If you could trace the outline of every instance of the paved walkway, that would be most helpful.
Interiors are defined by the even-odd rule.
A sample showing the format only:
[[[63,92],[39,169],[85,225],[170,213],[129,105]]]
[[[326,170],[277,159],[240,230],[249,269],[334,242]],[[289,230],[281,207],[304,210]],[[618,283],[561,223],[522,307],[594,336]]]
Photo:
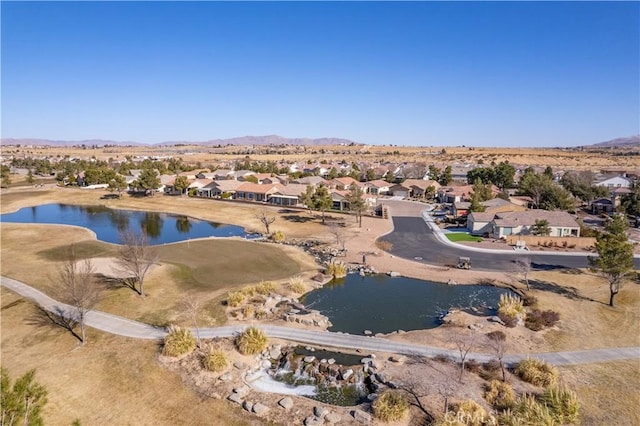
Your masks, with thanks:
[[[441,355],[458,358],[457,351],[431,347],[423,345],[393,341],[381,338],[323,331],[317,331],[269,325],[259,325],[269,336],[305,344],[319,345],[325,347],[353,349],[410,355],[421,355],[431,357]],[[640,347],[628,347],[565,352],[518,354],[505,356],[505,362],[511,364],[528,357],[539,358],[556,365],[568,365],[631,359],[640,359]],[[143,339],[161,339],[167,334],[166,329],[153,326],[99,311],[90,311],[86,317],[86,324],[98,330],[122,336]],[[1,285],[38,304],[48,311],[60,313],[69,317],[75,317],[74,309],[19,281],[2,276],[0,280]],[[243,330],[247,326],[235,325],[200,329],[199,334],[201,338],[232,337]],[[483,363],[495,357],[488,354],[472,353],[468,357]]]

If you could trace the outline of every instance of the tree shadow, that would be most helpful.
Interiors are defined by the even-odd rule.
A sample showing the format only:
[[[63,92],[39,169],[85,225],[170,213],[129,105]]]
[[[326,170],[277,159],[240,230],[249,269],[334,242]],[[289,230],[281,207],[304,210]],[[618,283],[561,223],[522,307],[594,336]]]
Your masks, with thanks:
[[[583,300],[601,303],[604,303],[594,299],[580,295],[575,287],[561,286],[555,283],[537,280],[529,280],[529,282],[531,289],[554,293],[567,298],[574,300]]]
[[[54,306],[53,311],[49,311],[40,306],[35,306],[35,307],[31,315],[26,318],[26,323],[40,328],[59,327],[71,333],[78,341],[82,342],[81,336],[74,330],[78,323],[71,315],[59,306]]]
[[[292,222],[297,223],[305,223],[315,220],[312,218],[307,216],[297,215],[285,215],[281,217],[283,218],[282,219]]]
[[[531,270],[540,271],[551,271],[556,270],[569,269],[565,266],[561,265],[545,264],[531,262]]]
[[[97,280],[107,288],[127,288],[139,294],[140,294],[135,284],[136,282],[133,278],[127,277],[125,278],[108,276],[98,272],[95,276]]]

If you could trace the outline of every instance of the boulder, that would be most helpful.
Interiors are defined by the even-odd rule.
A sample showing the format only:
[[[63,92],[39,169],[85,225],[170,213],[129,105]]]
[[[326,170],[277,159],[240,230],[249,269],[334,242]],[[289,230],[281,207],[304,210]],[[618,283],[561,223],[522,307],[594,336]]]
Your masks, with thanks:
[[[372,331],[370,330],[364,330],[364,335],[368,335],[366,336],[372,335]]]
[[[323,425],[324,421],[321,419],[315,416],[310,416],[306,418],[305,417],[304,424],[306,426],[319,426]]]
[[[394,363],[403,364],[405,361],[405,357],[401,356],[394,355],[389,358],[389,362],[390,361]]]
[[[342,379],[346,381],[349,380],[350,377],[353,376],[354,372],[353,369],[346,369],[342,374]]]
[[[263,360],[261,363],[261,367],[264,368],[270,368],[271,366],[271,361],[267,360]]]
[[[243,409],[244,409],[249,412],[253,412],[252,411],[254,405],[253,403],[248,401],[244,401],[242,405]]]
[[[370,424],[372,420],[372,416],[370,414],[358,409],[357,409],[352,412],[354,419],[354,420],[361,424]]]
[[[243,397],[249,393],[250,389],[248,386],[244,385],[242,386],[233,388],[233,393],[240,395],[242,397]]]
[[[388,271],[388,276],[393,277],[399,277],[402,275],[398,272],[394,271],[390,271],[389,273]]]
[[[228,382],[232,380],[232,376],[230,373],[226,373],[218,377],[219,380],[223,382]]]
[[[331,358],[327,360],[328,364],[331,365],[335,364],[336,360],[335,362],[335,359]]]
[[[242,402],[242,398],[239,394],[235,393],[231,393],[227,398],[228,400],[239,404]]]
[[[275,347],[270,350],[269,354],[270,358],[276,360],[280,358],[281,354],[281,349],[278,344],[278,347]]]
[[[385,375],[382,373],[376,373],[375,376],[376,380],[381,383],[385,384],[387,381]]]
[[[503,321],[497,316],[492,316],[488,318],[488,321],[493,322],[500,323],[498,324],[505,325]]]
[[[313,409],[314,415],[319,418],[321,419],[325,417],[329,412],[329,410],[323,407],[315,406]]]
[[[247,364],[246,364],[243,362],[234,362],[233,364],[234,368],[241,370],[248,368]]]
[[[370,401],[374,401],[378,398],[378,394],[376,393],[372,393],[368,395],[367,394],[367,399]]]
[[[312,363],[316,358],[315,356],[309,355],[304,357],[303,360],[306,363]]]
[[[255,414],[259,415],[259,416],[264,414],[268,412],[269,411],[269,407],[265,406],[266,405],[259,403],[257,403],[253,405],[252,410]]]
[[[279,406],[280,406],[286,410],[289,410],[293,405],[293,401],[291,397],[287,397],[283,398],[278,402]]]
[[[342,420],[340,415],[332,412],[332,413],[327,414],[324,419],[326,423],[330,424],[334,424],[338,423]]]

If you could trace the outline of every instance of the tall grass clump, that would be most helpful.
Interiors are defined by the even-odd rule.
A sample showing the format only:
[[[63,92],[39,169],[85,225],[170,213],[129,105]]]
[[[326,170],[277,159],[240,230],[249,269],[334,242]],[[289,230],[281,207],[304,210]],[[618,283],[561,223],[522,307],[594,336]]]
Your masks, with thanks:
[[[545,388],[556,384],[558,379],[558,373],[557,369],[548,363],[538,359],[530,358],[521,361],[515,369],[515,374],[522,378],[525,381],[537,386],[545,387]]]
[[[487,388],[485,394],[485,398],[490,405],[499,410],[513,408],[516,404],[516,398],[512,387],[508,383],[497,380],[492,380]]]
[[[190,330],[173,325],[169,327],[168,332],[164,339],[164,344],[162,352],[164,356],[177,357],[189,353],[196,347],[196,340]]]
[[[245,300],[245,296],[242,291],[236,291],[234,292],[229,292],[227,298],[227,305],[231,307],[237,307],[241,305],[244,301]]]
[[[331,275],[334,278],[339,278],[347,276],[347,266],[343,262],[337,261],[333,261],[328,264],[326,269],[327,275]]]
[[[304,284],[304,280],[301,276],[297,275],[298,276],[291,277],[288,282],[288,286],[291,291],[302,294],[306,291],[306,288]]]
[[[223,370],[227,367],[228,363],[227,357],[223,351],[219,350],[215,350],[211,349],[209,352],[204,355],[203,361],[203,365],[206,370],[213,372],[219,372]]]
[[[240,353],[247,355],[256,354],[264,350],[267,344],[267,337],[264,332],[256,327],[249,327],[236,338],[236,345]]]
[[[374,402],[373,407],[374,416],[378,419],[385,422],[396,421],[403,419],[408,414],[409,405],[403,393],[396,391],[390,391],[383,392]]]
[[[516,408],[503,411],[498,417],[498,421],[501,426],[557,426],[561,425],[555,419],[548,406],[537,401],[535,397],[530,395],[526,395],[518,399]]]
[[[277,289],[277,284],[271,281],[262,281],[262,282],[253,286],[255,293],[262,295],[267,295],[273,292]]]
[[[542,400],[547,406],[558,423],[563,424],[574,424],[578,422],[579,412],[579,404],[575,393],[565,387],[557,387],[553,386],[546,389],[542,396]]]
[[[503,320],[507,326],[511,326],[512,327],[516,325],[519,318],[524,320],[526,316],[526,312],[522,300],[518,296],[505,293],[503,293],[500,297],[498,305],[498,317]]]
[[[283,231],[276,231],[272,233],[270,237],[273,242],[278,243],[284,243],[286,239],[285,235]]]
[[[488,414],[485,409],[473,400],[466,400],[453,406],[452,410],[437,418],[431,426],[481,426],[490,424],[491,418]]]

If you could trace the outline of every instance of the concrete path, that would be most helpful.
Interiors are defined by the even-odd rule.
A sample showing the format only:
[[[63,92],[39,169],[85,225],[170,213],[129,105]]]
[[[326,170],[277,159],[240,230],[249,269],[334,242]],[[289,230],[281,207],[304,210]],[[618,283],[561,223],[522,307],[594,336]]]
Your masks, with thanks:
[[[457,351],[416,344],[393,341],[381,338],[323,331],[317,331],[270,325],[257,325],[270,337],[283,339],[300,343],[342,349],[357,349],[369,352],[376,351],[408,355],[420,355],[430,357],[442,355],[456,359],[458,355]],[[569,365],[631,359],[640,359],[640,347],[631,347],[627,348],[613,348],[566,352],[519,354],[505,356],[505,362],[511,364],[528,357],[539,358],[556,365]],[[90,311],[86,317],[86,324],[91,327],[109,333],[127,337],[158,340],[163,338],[167,333],[165,328],[156,327],[99,311]],[[48,311],[59,313],[71,318],[75,316],[74,309],[19,281],[2,276],[0,280],[1,285],[38,304]],[[244,330],[247,326],[241,325],[199,329],[200,338],[232,337]],[[495,357],[489,354],[471,353],[469,359],[485,362]]]

